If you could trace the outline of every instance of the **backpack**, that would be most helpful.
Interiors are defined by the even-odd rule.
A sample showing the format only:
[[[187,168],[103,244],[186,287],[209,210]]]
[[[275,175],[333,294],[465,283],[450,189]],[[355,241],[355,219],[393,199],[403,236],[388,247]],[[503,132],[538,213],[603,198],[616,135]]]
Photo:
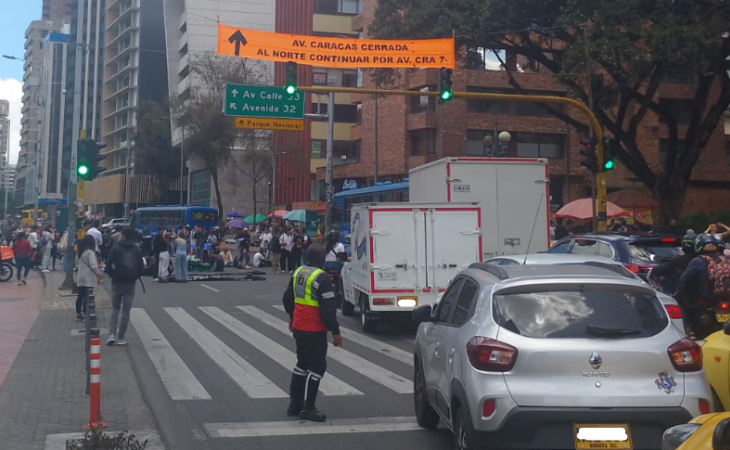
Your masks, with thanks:
[[[710,284],[708,287],[713,294],[717,296],[730,296],[730,261],[724,256],[720,256],[716,259],[709,256],[702,256],[708,263],[707,269],[708,275],[708,280]]]
[[[121,250],[114,260],[114,270],[113,277],[121,279],[136,279],[140,277],[139,268],[139,257],[136,246],[120,246]]]

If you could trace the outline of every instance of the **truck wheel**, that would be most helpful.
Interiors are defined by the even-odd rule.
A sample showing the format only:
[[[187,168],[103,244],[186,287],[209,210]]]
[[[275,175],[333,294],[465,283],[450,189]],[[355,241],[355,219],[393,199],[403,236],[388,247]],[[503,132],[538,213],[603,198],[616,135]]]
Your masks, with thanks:
[[[352,316],[354,313],[355,306],[351,303],[348,300],[344,299],[342,305],[342,315],[345,316]]]
[[[368,333],[374,333],[377,331],[378,323],[377,319],[374,318],[370,312],[368,301],[366,296],[361,295],[360,300],[360,308],[362,328],[363,332]]]

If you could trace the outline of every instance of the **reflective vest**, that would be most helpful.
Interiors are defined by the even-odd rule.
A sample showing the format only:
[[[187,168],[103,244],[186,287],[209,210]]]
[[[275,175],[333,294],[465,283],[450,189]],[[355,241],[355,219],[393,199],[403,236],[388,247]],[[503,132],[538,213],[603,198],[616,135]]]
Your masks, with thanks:
[[[307,266],[301,266],[295,272],[292,280],[295,299],[295,307],[292,328],[299,331],[312,332],[326,332],[327,329],[321,319],[318,300],[312,294],[312,285],[317,277],[324,272],[321,269]]]

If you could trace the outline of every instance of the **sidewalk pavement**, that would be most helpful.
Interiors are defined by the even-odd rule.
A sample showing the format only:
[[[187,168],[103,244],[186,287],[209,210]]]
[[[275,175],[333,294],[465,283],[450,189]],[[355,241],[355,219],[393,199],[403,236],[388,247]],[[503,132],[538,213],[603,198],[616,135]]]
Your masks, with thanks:
[[[89,420],[89,397],[84,394],[86,379],[85,367],[86,357],[84,345],[83,323],[75,322],[75,296],[58,290],[65,277],[64,272],[57,271],[45,274],[33,271],[26,286],[2,285],[0,297],[0,341],[13,337],[11,332],[6,332],[6,323],[12,324],[19,336],[0,347],[0,438],[3,448],[15,450],[64,450],[66,439],[80,438],[84,431],[84,426]],[[143,440],[149,438],[148,450],[163,450],[164,446],[158,437],[151,412],[144,401],[126,347],[109,347],[101,345],[101,412],[109,433],[129,431]],[[109,296],[101,285],[96,291],[98,325],[105,338],[109,314]],[[10,368],[3,381],[3,367],[11,364]],[[21,347],[17,339],[23,339]]]

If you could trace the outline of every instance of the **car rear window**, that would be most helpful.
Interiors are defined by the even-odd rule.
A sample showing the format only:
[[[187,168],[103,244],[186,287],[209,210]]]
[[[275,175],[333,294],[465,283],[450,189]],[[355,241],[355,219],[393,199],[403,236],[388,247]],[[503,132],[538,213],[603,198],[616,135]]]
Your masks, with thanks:
[[[654,262],[659,263],[668,261],[683,254],[678,240],[669,238],[657,239],[641,241],[636,241],[629,244],[628,247],[631,258],[640,261],[649,263]]]
[[[654,336],[668,326],[669,321],[661,303],[655,295],[642,290],[635,290],[609,285],[575,285],[556,288],[546,287],[539,287],[528,290],[512,291],[494,295],[493,308],[495,320],[502,327],[514,333],[531,338],[636,338]]]

